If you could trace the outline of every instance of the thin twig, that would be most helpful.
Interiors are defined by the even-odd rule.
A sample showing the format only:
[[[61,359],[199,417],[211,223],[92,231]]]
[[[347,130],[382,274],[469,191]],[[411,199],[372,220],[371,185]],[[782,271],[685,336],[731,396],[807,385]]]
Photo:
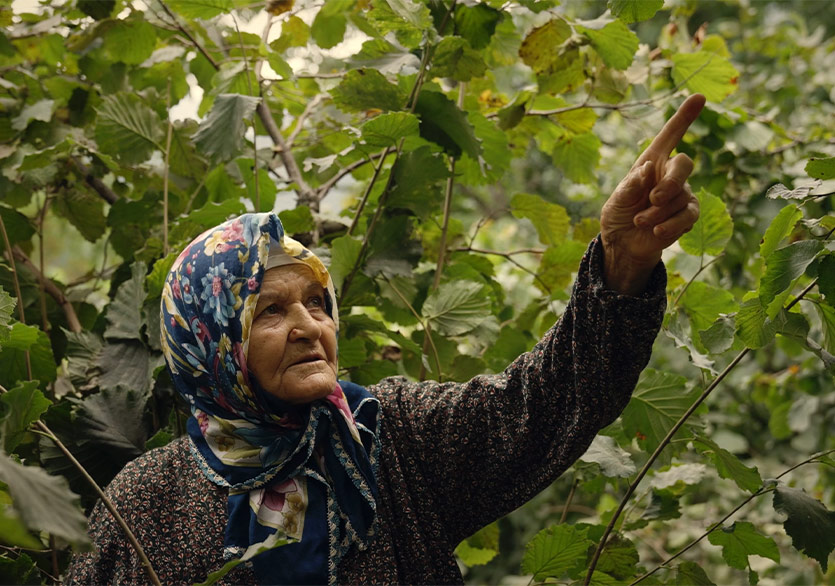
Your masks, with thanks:
[[[73,307],[70,301],[54,282],[46,277],[41,270],[37,268],[19,246],[14,246],[12,250],[14,257],[37,277],[47,294],[51,296],[63,311],[69,328],[73,332],[77,333],[82,331],[82,327]]]
[[[707,263],[702,265],[699,269],[688,281],[684,286],[675,299],[672,304],[671,309],[675,308],[683,295],[689,287],[701,273],[714,263],[721,259],[724,255],[724,252],[712,259]]]
[[[179,21],[175,14],[170,10],[163,0],[158,0],[159,3],[172,20],[179,31],[186,36],[193,46],[207,59],[214,69],[219,70],[219,64],[214,59]]]
[[[391,146],[386,146],[379,155],[379,164],[375,167],[371,178],[364,191],[347,232],[347,235],[352,235],[357,225],[366,205],[371,192],[382,170],[386,158],[390,152]]]
[[[38,214],[37,227],[37,232],[39,243],[39,269],[42,273],[45,265],[44,250],[44,243],[43,230],[45,217],[50,201],[49,193],[45,193],[44,202]],[[39,282],[39,294],[42,322],[42,330],[48,333],[50,332],[50,324],[47,318],[46,297],[46,293],[43,284]]]
[[[507,258],[508,258],[514,255],[523,254],[535,254],[539,255],[544,254],[545,249],[537,248],[523,248],[505,252],[493,250],[477,248],[472,246],[466,246],[464,247],[458,247],[453,250],[457,252],[472,252],[476,253],[501,256]]]
[[[614,528],[629,499],[639,484],[667,445],[678,431],[701,404],[744,357],[752,348],[745,348],[735,357],[721,373],[717,376],[673,426],[650,457],[628,488],[618,507],[612,517],[594,553],[583,586],[588,586],[600,556],[607,540]],[[784,308],[787,312],[806,295],[818,282],[817,277],[793,300]]]
[[[86,166],[75,156],[70,156],[69,159],[83,177],[86,183],[91,187],[106,201],[112,205],[119,199],[118,195],[98,178],[94,176]]]
[[[344,177],[359,168],[369,163],[378,158],[385,158],[388,154],[388,149],[385,149],[379,153],[368,155],[367,157],[353,162],[340,169],[334,176],[317,188],[317,196],[319,200],[323,199],[334,185]]]
[[[17,306],[20,324],[26,324],[25,314],[17,270],[13,252],[2,216],[0,213],[0,229],[5,247],[5,253],[8,258],[14,286],[15,292],[17,299]],[[28,377],[29,380],[33,379],[30,355],[28,348],[24,353]]]
[[[170,91],[171,87],[170,78],[167,85],[167,107],[166,111],[169,113],[168,118],[163,179],[163,256],[167,256],[169,252],[168,228],[169,214],[169,175],[171,146],[173,130],[173,124],[170,117],[171,97]]]
[[[424,321],[412,305],[390,280],[386,275],[381,274],[382,277],[411,312],[421,325],[426,335],[432,350],[435,361],[440,383],[441,375],[441,368],[439,354],[432,338],[429,324]]]
[[[325,97],[325,94],[317,94],[313,99],[308,102],[300,115],[296,119],[294,128],[287,137],[286,142],[287,148],[291,148],[302,129],[305,121],[311,114],[322,102]]]
[[[561,524],[565,522],[570,507],[577,487],[579,483],[579,479],[575,477],[573,481],[562,512],[558,524]]]
[[[659,564],[652,570],[647,572],[631,582],[629,586],[633,586],[658,571],[696,545],[711,533],[721,526],[732,516],[750,502],[758,497],[773,491],[774,488],[762,487],[749,496],[721,519],[713,524],[702,534],[680,550]],[[835,448],[824,452],[815,454],[803,461],[789,468],[776,477],[777,480],[800,467],[815,462],[819,458],[835,452]]]

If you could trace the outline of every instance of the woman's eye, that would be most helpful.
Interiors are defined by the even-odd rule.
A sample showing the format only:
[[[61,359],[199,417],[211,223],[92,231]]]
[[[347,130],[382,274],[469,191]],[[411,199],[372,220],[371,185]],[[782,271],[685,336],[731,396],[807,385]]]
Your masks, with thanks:
[[[324,306],[324,299],[320,296],[315,296],[310,298],[309,302],[308,302],[310,306],[314,307],[319,308]]]
[[[263,313],[270,315],[274,315],[279,313],[279,309],[277,305],[276,304],[272,304],[266,308]]]

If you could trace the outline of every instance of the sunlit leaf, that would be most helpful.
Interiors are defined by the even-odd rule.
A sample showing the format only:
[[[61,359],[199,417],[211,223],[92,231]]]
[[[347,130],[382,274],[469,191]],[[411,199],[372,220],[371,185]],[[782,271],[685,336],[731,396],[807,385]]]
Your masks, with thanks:
[[[702,50],[694,53],[676,53],[672,55],[673,66],[672,73],[674,82],[678,85],[684,85],[693,92],[704,94],[708,101],[720,102],[737,89],[738,70],[725,58],[714,53]]]
[[[210,19],[220,14],[229,12],[233,6],[232,0],[168,0],[167,3],[172,10],[183,17],[188,18]]]
[[[622,20],[615,20],[598,29],[584,26],[579,27],[580,31],[589,37],[592,45],[608,67],[619,70],[627,69],[631,65],[639,44],[638,36],[627,27]]]
[[[104,48],[115,61],[121,61],[128,64],[141,64],[153,53],[156,42],[156,29],[146,21],[136,19],[134,20],[118,20],[108,29],[104,39]]]
[[[613,15],[628,24],[647,20],[653,17],[664,5],[664,0],[609,0],[608,5]]]
[[[696,331],[700,331],[709,328],[720,314],[732,313],[738,309],[738,305],[732,293],[724,289],[719,288],[700,281],[696,281],[690,284],[681,299],[681,303],[691,320]]]
[[[518,218],[525,218],[531,221],[536,229],[540,241],[547,245],[553,245],[561,243],[566,239],[570,225],[570,219],[564,207],[560,205],[548,202],[538,195],[520,193],[513,196],[511,203],[511,212]]]
[[[325,49],[333,47],[342,41],[345,34],[347,24],[346,13],[353,5],[352,0],[327,0],[320,10],[317,12],[310,29],[311,35],[318,45]]]
[[[835,179],[835,157],[829,157],[825,158],[811,158],[805,167],[805,171],[812,177],[823,180]]]
[[[769,257],[771,253],[775,251],[782,241],[791,234],[796,224],[802,217],[802,213],[798,207],[794,204],[790,204],[781,209],[769,226],[764,235],[760,247],[760,254],[763,259]]]
[[[558,166],[568,178],[577,183],[592,183],[595,179],[594,172],[599,164],[601,141],[593,132],[579,135],[567,134],[557,141],[551,154],[554,164]]]
[[[484,565],[491,561],[499,552],[499,529],[497,523],[491,523],[467,539],[463,541],[456,547],[455,552],[456,556],[467,566]]]
[[[727,210],[726,204],[718,197],[702,189],[697,195],[700,205],[700,216],[690,232],[686,233],[680,238],[679,243],[687,253],[699,256],[705,254],[716,255],[721,253],[733,233],[733,222]]]
[[[793,546],[819,562],[823,572],[826,573],[828,566],[828,557],[835,547],[835,512],[829,510],[819,501],[810,496],[804,490],[779,485],[774,492],[773,501],[774,509],[788,516],[783,524],[787,534],[791,537]]]

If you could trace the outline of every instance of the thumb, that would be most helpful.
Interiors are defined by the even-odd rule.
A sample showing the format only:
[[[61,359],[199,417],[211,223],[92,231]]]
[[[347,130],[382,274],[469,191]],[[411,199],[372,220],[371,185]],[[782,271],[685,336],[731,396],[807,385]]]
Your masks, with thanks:
[[[623,179],[618,187],[615,191],[615,199],[617,204],[630,207],[638,204],[644,199],[648,199],[648,195],[655,182],[653,161],[647,161],[640,166],[632,169],[628,175]]]

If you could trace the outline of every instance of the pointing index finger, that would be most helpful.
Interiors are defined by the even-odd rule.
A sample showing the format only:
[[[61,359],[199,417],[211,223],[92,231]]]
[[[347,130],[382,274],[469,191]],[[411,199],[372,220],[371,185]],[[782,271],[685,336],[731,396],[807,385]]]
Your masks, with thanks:
[[[634,164],[638,167],[648,160],[667,159],[678,144],[690,126],[697,118],[705,103],[705,97],[700,94],[694,94],[685,100],[674,115],[670,118],[652,142]]]

